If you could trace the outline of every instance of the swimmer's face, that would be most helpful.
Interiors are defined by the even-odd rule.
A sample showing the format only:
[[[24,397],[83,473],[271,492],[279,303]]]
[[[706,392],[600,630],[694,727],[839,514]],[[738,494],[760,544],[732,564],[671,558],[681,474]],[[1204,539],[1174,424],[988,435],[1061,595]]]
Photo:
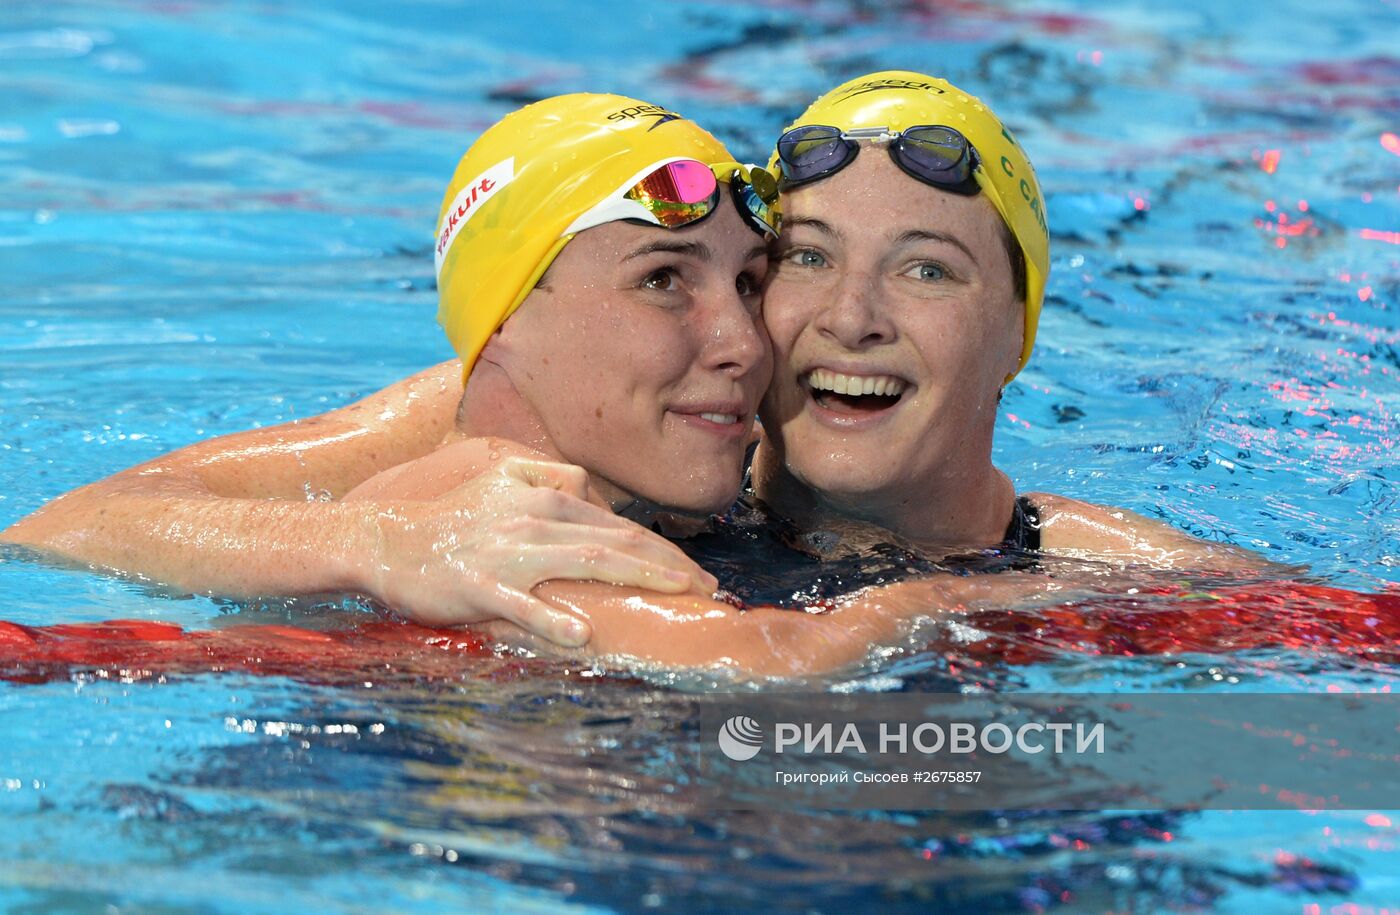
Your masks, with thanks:
[[[763,426],[796,478],[827,495],[858,500],[879,494],[917,500],[920,479],[935,478],[955,460],[987,460],[1000,384],[1016,368],[1021,348],[1023,317],[1015,292],[1000,218],[986,196],[961,196],[935,189],[903,174],[883,151],[866,145],[853,163],[831,177],[798,188],[784,196],[784,227],[765,295],[764,316],[774,346],[775,377],[762,409]],[[856,384],[870,395],[838,394]]]
[[[535,289],[500,332],[513,354],[508,371],[517,389],[533,407],[561,457],[588,469],[603,485],[672,509],[695,513],[721,511],[730,505],[740,486],[744,453],[758,403],[772,375],[771,349],[759,315],[767,258],[762,239],[742,223],[726,192],[720,210],[694,225],[673,229],[614,222],[582,232],[565,247],[549,269],[545,286]]]

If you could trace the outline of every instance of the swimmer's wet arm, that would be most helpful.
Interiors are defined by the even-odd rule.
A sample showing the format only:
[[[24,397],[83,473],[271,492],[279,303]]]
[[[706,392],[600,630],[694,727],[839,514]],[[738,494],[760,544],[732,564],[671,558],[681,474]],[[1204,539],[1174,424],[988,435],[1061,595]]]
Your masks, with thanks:
[[[312,417],[198,442],[68,494],[91,494],[94,499],[107,497],[104,484],[119,481],[115,495],[146,492],[186,498],[195,495],[212,498],[306,500],[340,496],[381,471],[428,454],[453,430],[457,405],[461,397],[460,364],[455,360],[439,364],[347,406]]]
[[[366,509],[313,499],[323,493],[338,496],[378,472],[429,453],[452,428],[460,387],[460,365],[454,361],[434,367],[349,406],[306,420],[221,437],[193,445],[65,494],[1,533],[0,540],[183,589],[237,597],[297,594],[352,589],[360,574],[355,558],[374,546]]]
[[[53,502],[1,533],[0,541],[27,547],[39,553],[139,581],[159,584],[179,591],[237,598],[304,595],[309,593],[357,591],[363,577],[352,557],[364,554],[371,544],[365,508],[338,504],[252,500],[212,499],[193,486],[183,493],[175,482],[153,491],[144,484],[127,491],[121,481],[103,481],[100,493],[79,491]]]
[[[771,607],[756,607],[741,611],[726,603],[695,595],[661,595],[591,583],[551,582],[536,590],[536,594],[586,619],[594,632],[588,645],[569,653],[582,659],[612,658],[651,663],[670,668],[720,668],[751,677],[788,677],[828,673],[866,661],[872,648],[896,642],[920,618],[979,604],[995,596],[986,583],[953,576],[939,576],[863,590],[816,615]],[[554,654],[559,650],[531,638],[521,638],[517,628],[495,622],[484,628],[493,638]]]
[[[585,647],[564,651],[498,621],[478,628],[500,641],[548,655],[563,654],[587,661],[600,659],[672,668],[701,668],[721,670],[748,677],[801,676],[834,670],[862,661],[870,643],[856,627],[842,628],[836,610],[821,619],[800,612],[761,607],[740,611],[730,605],[701,596],[645,594],[609,585],[553,583],[538,588],[536,594],[588,621],[593,635]]]
[[[503,617],[560,644],[583,644],[590,633],[577,619],[529,594],[543,581],[598,579],[670,593],[713,589],[715,581],[672,544],[614,513],[590,491],[588,475],[579,467],[550,461],[528,447],[497,438],[474,438],[446,444],[427,455],[378,473],[336,502],[177,498],[170,491],[193,484],[172,481],[165,492],[128,494],[90,512],[81,499],[59,499],[10,531],[13,540],[74,559],[186,590],[236,598],[271,597],[350,592],[370,596],[418,623],[449,626]],[[121,474],[106,483],[117,490],[131,481]],[[165,512],[161,502],[172,497],[180,504]]]
[[[425,370],[344,407],[301,420],[228,435],[194,444],[124,473],[152,472],[186,478],[216,497],[304,501],[312,498],[339,497],[377,473],[431,453],[453,430],[457,406],[461,397],[460,364],[455,359]]]
[[[1040,510],[1042,521],[1041,541],[1043,548],[1052,553],[1183,572],[1209,572],[1233,574],[1297,575],[1302,569],[1273,562],[1250,550],[1194,537],[1167,524],[1124,509],[1102,506],[1044,493],[1030,493],[1026,495]]]

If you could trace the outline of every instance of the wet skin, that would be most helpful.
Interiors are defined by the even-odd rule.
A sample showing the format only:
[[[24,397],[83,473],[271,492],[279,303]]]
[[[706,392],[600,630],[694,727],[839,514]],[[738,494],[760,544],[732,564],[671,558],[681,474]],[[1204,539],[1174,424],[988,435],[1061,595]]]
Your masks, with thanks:
[[[936,189],[904,175],[881,149],[865,144],[855,161],[837,174],[790,191],[784,196],[785,224],[765,293],[764,316],[774,347],[776,370],[761,410],[767,440],[759,461],[761,494],[785,512],[798,516],[826,513],[869,520],[917,542],[995,543],[1010,518],[1011,484],[990,463],[992,435],[1001,383],[1016,367],[1022,345],[1023,305],[1016,296],[1000,218],[985,196],[961,196]],[[858,398],[840,395],[853,380],[877,391]]]
[[[1060,586],[1044,576],[988,583],[917,581],[852,596],[840,612],[817,618],[772,610],[742,615],[699,595],[669,598],[595,584],[535,586],[553,579],[603,578],[670,592],[711,579],[647,532],[582,499],[588,496],[645,521],[663,504],[691,513],[722,510],[738,489],[744,440],[773,363],[755,295],[766,261],[729,205],[700,224],[674,232],[616,224],[587,231],[565,248],[547,282],[489,343],[463,397],[458,363],[445,363],[325,416],[201,443],[68,494],[3,533],[3,539],[197,590],[233,596],[354,590],[377,597],[413,618],[440,624],[508,617],[553,641],[581,642],[572,618],[593,619],[592,654],[623,654],[672,665],[720,661],[756,672],[804,672],[848,663],[898,631],[903,620],[997,593],[998,604]],[[1021,352],[1021,317],[995,212],[982,197],[956,197],[919,184],[867,149],[847,170],[788,195],[789,222],[764,306],[779,364],[762,413],[772,439],[759,452],[754,478],[760,493],[776,510],[808,528],[854,518],[930,547],[995,544],[1009,519],[1014,488],[989,461],[997,391]],[[1200,541],[1128,513],[1035,493],[1045,524],[1041,543],[1051,550],[1102,560],[1204,570],[1261,569],[1259,557]],[[885,395],[826,392],[852,376],[871,380]],[[354,497],[308,504],[307,487]]]
[[[599,492],[618,510],[637,500],[695,514],[724,510],[739,491],[745,447],[752,433],[755,410],[771,375],[771,350],[759,315],[767,258],[763,240],[745,226],[726,194],[721,209],[695,224],[675,229],[615,222],[584,231],[566,245],[545,278],[489,342],[467,388],[458,426],[459,435],[503,435],[553,457],[588,469]],[[502,401],[513,407],[502,420]]]
[[[0,539],[94,566],[134,573],[184,589],[235,597],[351,591],[369,595],[422,623],[455,624],[496,617],[511,619],[552,640],[578,644],[588,635],[530,593],[540,582],[564,579],[606,580],[662,592],[711,591],[715,580],[664,540],[612,513],[615,508],[646,519],[656,503],[695,513],[724,507],[738,490],[746,436],[772,367],[769,346],[756,312],[767,256],[757,236],[744,227],[726,194],[721,208],[705,220],[677,231],[617,224],[582,232],[564,251],[547,282],[491,341],[464,397],[459,364],[447,363],[323,416],[199,443],[66,494],[0,534]],[[352,489],[358,498],[308,503],[306,491],[325,491],[341,498]],[[599,471],[592,481],[577,464],[549,463],[548,458],[587,463]]]
[[[846,548],[895,538],[931,556],[999,543],[1011,519],[1016,491],[1009,478],[991,463],[992,441],[1001,387],[1018,365],[1023,342],[1024,304],[1015,291],[1006,228],[986,195],[957,195],[922,183],[900,171],[883,148],[865,142],[855,160],[836,174],[788,191],[783,199],[785,220],[764,296],[764,317],[774,348],[775,375],[760,411],[766,438],[755,459],[754,488],[772,508],[804,528],[840,531]],[[1292,573],[1238,548],[1205,542],[1133,513],[1045,493],[1025,494],[1041,515],[1041,547],[1050,553],[1108,563],[1208,571]]]

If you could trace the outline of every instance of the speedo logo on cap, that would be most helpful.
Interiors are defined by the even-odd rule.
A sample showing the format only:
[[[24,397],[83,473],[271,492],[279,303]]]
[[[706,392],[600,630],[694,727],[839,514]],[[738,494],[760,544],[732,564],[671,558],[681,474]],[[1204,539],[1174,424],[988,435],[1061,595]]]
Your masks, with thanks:
[[[642,105],[630,106],[608,114],[606,118],[610,121],[621,122],[641,118],[654,120],[648,128],[648,132],[660,125],[672,121],[684,119],[680,114],[666,109],[660,106],[642,104]]]
[[[435,272],[439,277],[444,259],[457,235],[482,205],[503,187],[515,179],[514,161],[512,157],[488,169],[479,176],[466,184],[456,196],[444,213],[438,232],[435,250]]]
[[[897,79],[881,79],[868,81],[856,84],[846,89],[842,95],[852,96],[885,89],[901,89],[926,90],[945,95],[946,91],[943,87],[928,82]]]

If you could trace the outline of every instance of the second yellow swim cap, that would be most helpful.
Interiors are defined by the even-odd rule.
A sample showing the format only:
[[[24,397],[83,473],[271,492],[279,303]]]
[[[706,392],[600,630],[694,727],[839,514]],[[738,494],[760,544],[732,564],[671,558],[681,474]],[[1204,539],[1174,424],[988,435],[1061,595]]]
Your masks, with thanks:
[[[546,99],[513,112],[485,131],[460,160],[443,200],[434,243],[439,297],[438,319],[469,374],[488,338],[519,306],[572,235],[564,235],[574,221],[649,166],[672,158],[692,158],[714,167],[734,161],[720,142],[692,121],[662,107],[627,97],[598,94],[571,94]]]
[[[1025,256],[1026,268],[1025,326],[1022,355],[1016,371],[1024,367],[1032,352],[1049,268],[1049,239],[1042,192],[1030,160],[1012,135],[982,102],[942,79],[910,71],[883,71],[851,79],[820,97],[787,129],[811,125],[829,126],[844,131],[880,127],[896,133],[913,126],[932,125],[951,127],[961,133],[978,153],[980,165],[973,173],[978,184],[1003,219]],[[770,162],[770,171],[778,166],[776,151]]]

